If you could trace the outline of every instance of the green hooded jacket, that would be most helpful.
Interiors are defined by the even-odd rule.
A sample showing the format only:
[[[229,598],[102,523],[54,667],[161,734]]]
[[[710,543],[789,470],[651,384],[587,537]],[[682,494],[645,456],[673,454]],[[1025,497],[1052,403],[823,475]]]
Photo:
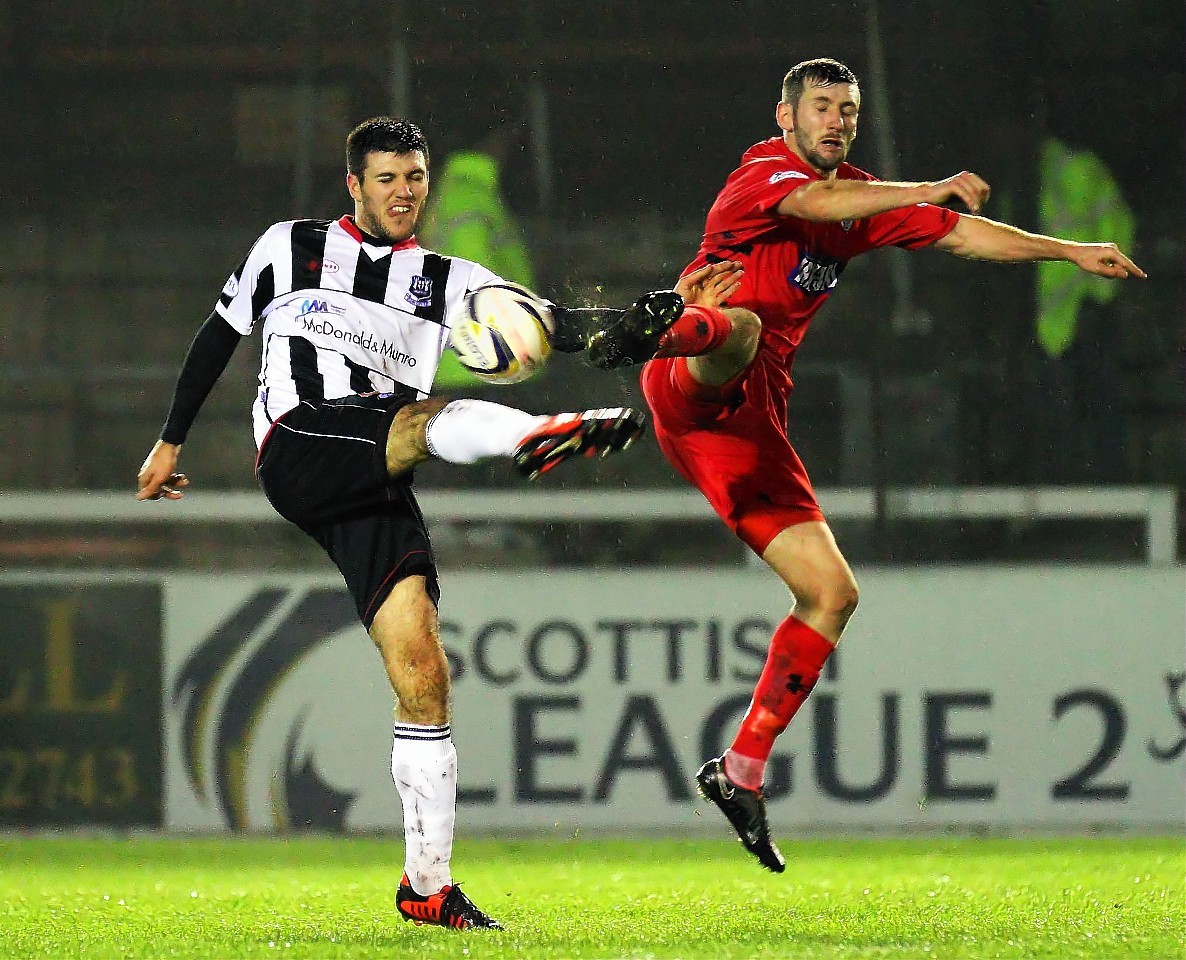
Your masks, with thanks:
[[[498,163],[492,156],[476,151],[462,151],[450,155],[443,164],[439,177],[439,185],[434,184],[431,201],[421,233],[425,245],[443,254],[467,259],[479,263],[506,279],[534,289],[534,276],[527,248],[521,230],[501,198]],[[445,351],[434,382],[434,388],[443,389],[471,386],[480,382],[463,368],[452,351]]]
[[[1112,241],[1125,251],[1131,250],[1135,231],[1133,215],[1106,166],[1092,152],[1073,151],[1056,139],[1048,138],[1043,146],[1041,162],[1040,229],[1045,234],[1083,242]],[[1068,261],[1040,262],[1037,272],[1037,340],[1049,357],[1060,357],[1075,340],[1080,303],[1087,297],[1101,304],[1112,302],[1121,288],[1114,282],[1085,273]]]

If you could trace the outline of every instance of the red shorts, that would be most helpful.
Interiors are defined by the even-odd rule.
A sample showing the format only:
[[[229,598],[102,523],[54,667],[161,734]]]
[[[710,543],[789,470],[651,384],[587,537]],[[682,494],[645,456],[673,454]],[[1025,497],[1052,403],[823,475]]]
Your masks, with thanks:
[[[727,525],[760,556],[780,531],[799,523],[824,519],[803,464],[790,443],[786,431],[787,400],[792,384],[781,360],[761,350],[743,375],[723,388],[706,388],[692,380],[685,358],[652,360],[645,365],[641,377],[642,388],[652,414],[654,431],[661,450],[676,469],[700,490]]]

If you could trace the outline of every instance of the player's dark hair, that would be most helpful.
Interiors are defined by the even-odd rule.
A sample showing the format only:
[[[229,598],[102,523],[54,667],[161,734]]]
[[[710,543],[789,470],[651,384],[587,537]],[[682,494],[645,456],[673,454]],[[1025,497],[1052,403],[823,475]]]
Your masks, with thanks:
[[[796,109],[807,84],[811,83],[818,86],[828,86],[836,84],[853,84],[859,86],[859,82],[854,72],[845,64],[830,58],[819,58],[801,62],[793,67],[783,79],[781,100]]]
[[[429,153],[426,139],[417,125],[405,119],[388,116],[379,116],[365,120],[352,130],[346,139],[346,162],[348,171],[361,179],[366,166],[366,156],[373,152],[387,152],[403,154],[415,151],[423,152],[427,164]]]

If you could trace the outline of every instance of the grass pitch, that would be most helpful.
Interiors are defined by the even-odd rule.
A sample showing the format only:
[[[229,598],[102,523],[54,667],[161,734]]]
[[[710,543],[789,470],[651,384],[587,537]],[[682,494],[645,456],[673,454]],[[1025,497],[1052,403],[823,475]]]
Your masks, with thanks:
[[[782,843],[789,867],[781,877],[763,872],[734,842],[694,840],[462,841],[455,850],[455,874],[478,905],[503,921],[507,931],[465,933],[412,925],[397,918],[392,902],[403,850],[399,839],[303,837],[283,839],[29,838],[0,836],[0,956],[7,958],[467,958],[731,958],[754,957],[853,958],[1182,958],[1186,953],[1186,842],[1181,838],[827,840]]]

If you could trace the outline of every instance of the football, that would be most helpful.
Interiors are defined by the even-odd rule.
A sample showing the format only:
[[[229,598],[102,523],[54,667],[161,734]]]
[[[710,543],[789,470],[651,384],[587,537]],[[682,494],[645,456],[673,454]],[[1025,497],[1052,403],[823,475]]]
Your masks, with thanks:
[[[451,327],[450,340],[462,366],[483,381],[495,384],[511,384],[523,381],[535,374],[546,361],[551,351],[552,317],[548,306],[529,290],[517,284],[505,282],[485,286],[473,291],[464,299],[462,316]]]

